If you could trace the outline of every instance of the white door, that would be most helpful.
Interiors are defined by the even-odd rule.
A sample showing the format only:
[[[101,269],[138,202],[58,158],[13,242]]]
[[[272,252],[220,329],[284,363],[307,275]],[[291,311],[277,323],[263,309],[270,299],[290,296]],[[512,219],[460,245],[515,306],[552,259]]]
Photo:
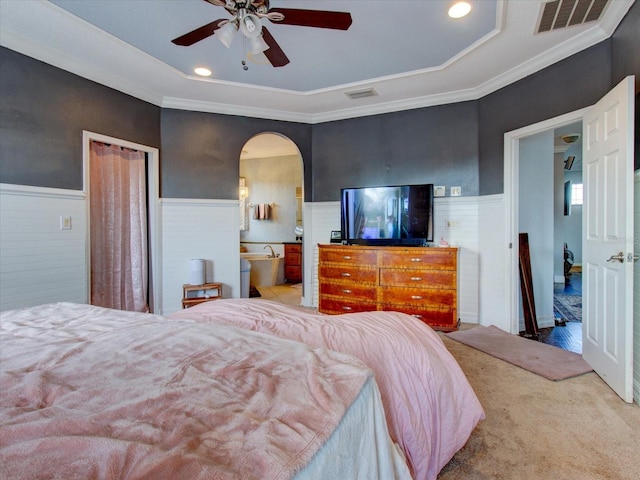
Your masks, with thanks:
[[[583,286],[585,290],[583,310],[583,357],[613,390],[626,402],[633,402],[632,382],[633,338],[632,308],[633,276],[633,187],[634,77],[628,77],[585,113],[583,128],[583,183],[584,187],[583,234]]]

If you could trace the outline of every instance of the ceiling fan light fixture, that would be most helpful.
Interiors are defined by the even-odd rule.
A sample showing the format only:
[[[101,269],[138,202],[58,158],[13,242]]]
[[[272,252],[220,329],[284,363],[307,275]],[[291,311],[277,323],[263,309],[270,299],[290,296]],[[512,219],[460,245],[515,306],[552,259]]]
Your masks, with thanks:
[[[217,31],[215,36],[229,49],[236,35],[238,28],[235,23],[230,21],[223,26]]]
[[[241,16],[240,27],[241,32],[248,38],[255,38],[261,35],[262,29],[262,23],[259,17],[253,14],[249,13]]]
[[[471,10],[471,4],[465,1],[460,1],[451,6],[448,11],[448,15],[452,18],[456,19],[461,18],[469,14]]]
[[[561,137],[564,142],[568,144],[570,144],[574,143],[579,139],[580,135],[581,134],[575,133],[574,134],[570,134],[564,135]]]
[[[249,38],[250,48],[250,53],[255,56],[260,54],[266,50],[269,49],[269,45],[265,41],[262,35],[258,35],[260,36]]]

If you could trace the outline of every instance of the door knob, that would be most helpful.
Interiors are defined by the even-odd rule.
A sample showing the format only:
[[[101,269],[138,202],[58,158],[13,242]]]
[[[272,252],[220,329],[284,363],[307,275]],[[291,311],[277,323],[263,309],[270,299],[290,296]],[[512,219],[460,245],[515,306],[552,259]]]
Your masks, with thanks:
[[[606,261],[608,262],[612,262],[617,261],[621,263],[623,263],[625,259],[625,256],[623,252],[621,251],[617,255],[613,255]]]

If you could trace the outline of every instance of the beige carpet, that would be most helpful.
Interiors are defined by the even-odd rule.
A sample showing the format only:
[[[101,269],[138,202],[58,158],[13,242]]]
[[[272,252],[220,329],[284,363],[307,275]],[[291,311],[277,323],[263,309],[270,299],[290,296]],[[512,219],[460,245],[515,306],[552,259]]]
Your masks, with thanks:
[[[581,355],[549,345],[508,333],[494,326],[476,326],[473,328],[457,331],[445,334],[450,338],[475,348],[493,356],[528,370],[550,380],[562,380],[583,374],[592,371],[591,367],[582,359]]]
[[[640,406],[633,404],[626,404],[593,372],[559,382],[553,382],[442,335],[443,341],[462,367],[485,409],[487,418],[478,425],[466,445],[441,472],[438,479],[446,480],[638,480],[640,471]]]

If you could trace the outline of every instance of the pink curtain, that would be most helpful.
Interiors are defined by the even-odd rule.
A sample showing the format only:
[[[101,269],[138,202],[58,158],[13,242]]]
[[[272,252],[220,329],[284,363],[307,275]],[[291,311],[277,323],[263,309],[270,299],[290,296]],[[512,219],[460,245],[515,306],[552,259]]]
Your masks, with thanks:
[[[148,311],[147,296],[147,227],[145,153],[113,145],[92,141],[90,149],[90,219],[91,253],[91,304],[121,310],[138,311]]]

